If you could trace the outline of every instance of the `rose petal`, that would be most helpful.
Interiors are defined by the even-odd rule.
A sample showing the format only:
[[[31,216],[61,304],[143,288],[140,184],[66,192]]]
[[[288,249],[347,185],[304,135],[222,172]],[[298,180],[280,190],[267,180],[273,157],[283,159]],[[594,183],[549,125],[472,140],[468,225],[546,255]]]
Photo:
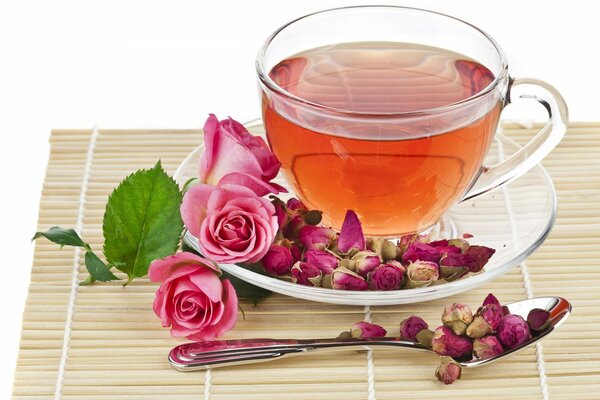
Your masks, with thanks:
[[[190,252],[181,252],[165,258],[156,260],[151,263],[148,272],[149,279],[154,282],[162,282],[171,281],[178,278],[178,277],[186,275],[197,269],[203,268],[207,268],[218,274],[221,273],[219,268],[211,261]]]
[[[180,209],[181,217],[186,227],[192,235],[197,237],[202,223],[206,216],[207,206],[210,197],[216,189],[214,186],[204,184],[200,184],[190,188],[185,194]]]

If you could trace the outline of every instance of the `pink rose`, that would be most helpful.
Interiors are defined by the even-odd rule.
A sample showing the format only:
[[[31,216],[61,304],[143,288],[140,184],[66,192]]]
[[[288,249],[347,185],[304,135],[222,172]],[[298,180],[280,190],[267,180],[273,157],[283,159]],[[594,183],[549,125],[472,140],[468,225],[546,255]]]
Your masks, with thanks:
[[[176,337],[186,337],[191,340],[211,340],[222,335],[233,328],[237,320],[238,302],[236,291],[228,280],[219,281],[220,270],[210,261],[192,253],[182,252],[151,263],[148,273],[151,281],[161,283],[156,295],[153,305],[154,312],[160,319],[164,327],[171,327],[171,336]]]
[[[266,254],[273,241],[278,229],[274,206],[267,200],[258,196],[251,190],[245,187],[227,184],[217,187],[205,184],[199,184],[188,190],[184,196],[181,208],[182,218],[188,230],[199,239],[199,246],[203,255],[208,258],[217,262],[233,263],[248,262],[257,262]]]
[[[260,196],[270,193],[287,192],[284,188],[274,183],[270,182],[278,173],[281,165],[262,138],[252,135],[238,122],[230,118],[220,121],[211,113],[204,126],[204,134],[205,148],[200,158],[200,166],[199,175],[201,182],[213,185],[234,184],[248,187]]]

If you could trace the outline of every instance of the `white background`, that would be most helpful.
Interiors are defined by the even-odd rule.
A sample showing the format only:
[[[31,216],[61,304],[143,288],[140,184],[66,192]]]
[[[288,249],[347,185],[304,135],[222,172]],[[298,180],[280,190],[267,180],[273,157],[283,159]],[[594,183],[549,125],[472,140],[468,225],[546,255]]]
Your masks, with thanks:
[[[0,0],[0,244],[1,253],[0,319],[0,399],[8,398],[11,392],[23,308],[28,286],[33,247],[29,240],[35,230],[41,186],[48,155],[48,139],[51,128],[89,128],[96,123],[102,128],[198,128],[210,112],[244,121],[259,116],[253,61],[257,49],[272,30],[291,19],[312,11],[337,6],[364,3],[359,1],[299,0],[239,1],[225,0],[203,1],[5,1]],[[569,104],[572,120],[600,120],[598,93],[600,21],[593,2],[501,1],[462,0],[432,1],[403,1],[396,4],[428,8],[448,13],[475,24],[495,37],[507,53],[513,75],[536,77],[550,82],[560,90]],[[516,113],[515,117],[530,118]]]

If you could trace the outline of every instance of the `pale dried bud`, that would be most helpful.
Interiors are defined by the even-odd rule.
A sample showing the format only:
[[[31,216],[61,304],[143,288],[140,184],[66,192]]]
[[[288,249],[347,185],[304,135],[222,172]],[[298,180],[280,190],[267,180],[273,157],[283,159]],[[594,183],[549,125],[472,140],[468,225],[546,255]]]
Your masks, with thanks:
[[[466,335],[472,338],[480,338],[487,335],[492,333],[492,328],[484,318],[480,315],[476,315],[473,320],[468,326],[466,330]]]
[[[367,275],[381,264],[381,259],[378,254],[370,251],[361,251],[353,256],[351,260],[355,262],[356,267],[355,271],[365,279]]]
[[[380,255],[383,261],[386,262],[394,259],[397,257],[398,249],[397,245],[391,241],[383,238],[377,237],[371,237],[367,239],[367,246],[374,252]]]
[[[473,315],[471,310],[468,305],[456,303],[446,306],[444,309],[441,320],[444,325],[449,327],[458,335],[465,334],[467,327],[473,320]]]
[[[412,288],[425,287],[430,285],[439,278],[439,270],[436,263],[425,261],[417,261],[410,264],[407,269],[407,277],[405,287],[408,288]]]
[[[450,357],[442,357],[440,365],[437,368],[435,374],[439,381],[447,385],[452,383],[461,377],[462,367],[454,360]]]
[[[452,246],[456,247],[460,249],[462,253],[466,252],[470,245],[466,240],[459,238],[454,238],[456,239],[452,239],[448,240],[448,246]]]
[[[432,348],[432,341],[434,336],[434,332],[428,329],[423,329],[417,333],[415,337],[417,343],[418,343],[428,348]]]

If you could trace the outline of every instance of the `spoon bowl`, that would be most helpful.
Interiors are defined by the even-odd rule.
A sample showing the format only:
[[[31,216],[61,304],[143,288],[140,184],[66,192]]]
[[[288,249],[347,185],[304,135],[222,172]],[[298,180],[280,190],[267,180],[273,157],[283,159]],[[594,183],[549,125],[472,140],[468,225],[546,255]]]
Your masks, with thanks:
[[[304,340],[288,339],[249,339],[212,341],[188,343],[177,346],[170,351],[168,359],[172,367],[180,371],[192,371],[212,368],[263,362],[294,355],[299,355],[318,350],[323,351],[341,350],[350,348],[369,349],[376,346],[392,346],[433,352],[431,349],[418,343],[395,337],[380,337],[367,339],[345,338],[313,339]],[[525,319],[530,311],[537,308],[547,310],[550,314],[550,325],[543,331],[538,333],[526,342],[497,356],[487,359],[457,360],[463,368],[470,368],[482,366],[509,356],[532,345],[550,333],[567,319],[571,312],[572,306],[566,299],[559,297],[540,297],[507,304],[510,314],[520,315]]]

